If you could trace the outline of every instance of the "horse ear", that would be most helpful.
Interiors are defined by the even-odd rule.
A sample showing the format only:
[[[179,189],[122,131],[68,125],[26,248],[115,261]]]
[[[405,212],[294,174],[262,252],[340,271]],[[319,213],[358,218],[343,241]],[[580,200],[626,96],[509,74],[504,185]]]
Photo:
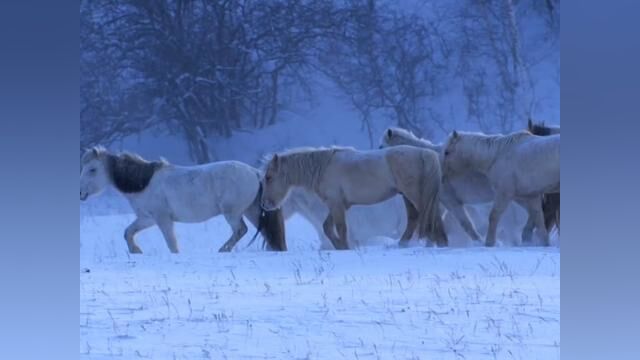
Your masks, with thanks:
[[[278,155],[279,154],[274,154],[273,158],[272,159],[273,166],[275,170],[277,170],[280,164],[280,159]]]
[[[387,137],[390,138],[391,138],[393,133],[391,128],[390,127],[387,131]]]
[[[527,123],[528,129],[530,129],[531,130],[533,126],[532,120],[529,116],[528,121],[528,125]]]
[[[456,130],[454,130],[452,134],[452,136],[454,139],[458,137],[458,134]]]

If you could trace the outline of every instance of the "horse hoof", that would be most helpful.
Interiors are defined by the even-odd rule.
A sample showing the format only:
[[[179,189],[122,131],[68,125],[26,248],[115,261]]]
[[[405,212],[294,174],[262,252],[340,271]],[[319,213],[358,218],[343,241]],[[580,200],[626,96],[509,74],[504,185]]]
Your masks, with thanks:
[[[223,246],[224,247],[220,248],[218,252],[221,253],[231,252],[229,251],[232,250],[228,248]]]
[[[136,247],[131,249],[130,248],[130,253],[133,254],[142,254],[142,250],[140,248]]]

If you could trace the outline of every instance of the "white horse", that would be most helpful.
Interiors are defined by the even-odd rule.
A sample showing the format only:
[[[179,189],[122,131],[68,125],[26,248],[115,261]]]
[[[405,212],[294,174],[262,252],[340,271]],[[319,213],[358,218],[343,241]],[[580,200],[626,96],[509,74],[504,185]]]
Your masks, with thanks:
[[[443,179],[443,184],[440,196],[441,202],[448,211],[452,213],[454,217],[472,240],[479,241],[480,236],[466,209],[465,204],[474,205],[483,204],[493,201],[495,196],[490,182],[486,175],[478,171],[470,171],[452,174]],[[407,145],[425,148],[435,151],[439,154],[440,163],[443,164],[444,158],[444,144],[434,144],[428,140],[420,138],[405,129],[393,127],[386,130],[381,140],[380,148],[402,145]],[[530,242],[535,224],[535,218],[534,214],[528,214],[528,220],[522,232],[522,242]],[[520,205],[526,208],[526,204],[522,203]],[[516,198],[517,203],[521,201]]]
[[[143,252],[133,238],[140,231],[155,225],[159,227],[170,251],[175,254],[179,251],[174,229],[174,222],[196,223],[205,221],[215,216],[222,214],[232,229],[232,234],[219,251],[224,252],[230,251],[234,246],[247,232],[247,227],[243,219],[243,214],[261,232],[270,248],[277,250],[286,250],[283,218],[280,210],[265,212],[260,208],[259,201],[261,194],[260,171],[238,161],[224,161],[195,166],[179,166],[170,164],[165,161],[149,162],[136,155],[126,153],[122,154],[112,154],[102,147],[95,147],[83,153],[80,180],[80,199],[84,201],[91,195],[98,194],[108,186],[112,186],[127,198],[137,217],[126,229],[124,235],[130,253],[138,254]]]
[[[275,209],[282,205],[293,187],[302,187],[317,194],[330,211],[323,224],[323,230],[336,249],[348,249],[346,212],[352,205],[369,205],[381,202],[399,194],[403,196],[407,213],[407,226],[401,240],[402,245],[412,237],[417,225],[419,237],[423,238],[428,236],[440,246],[447,246],[448,240],[443,228],[438,196],[441,179],[441,172],[436,152],[405,146],[390,149],[367,151],[359,151],[352,148],[305,148],[291,150],[274,155],[268,162],[263,183],[262,205],[264,209]]]
[[[487,246],[495,246],[497,225],[502,214],[511,201],[515,200],[526,208],[529,214],[534,217],[536,227],[544,240],[545,245],[549,246],[549,235],[545,225],[540,200],[543,194],[559,192],[560,188],[560,135],[541,137],[526,131],[518,132],[507,135],[488,135],[473,133],[465,133],[454,131],[449,137],[444,148],[443,177],[447,178],[472,171],[484,174],[488,179],[495,194],[493,206],[490,214],[486,242]]]

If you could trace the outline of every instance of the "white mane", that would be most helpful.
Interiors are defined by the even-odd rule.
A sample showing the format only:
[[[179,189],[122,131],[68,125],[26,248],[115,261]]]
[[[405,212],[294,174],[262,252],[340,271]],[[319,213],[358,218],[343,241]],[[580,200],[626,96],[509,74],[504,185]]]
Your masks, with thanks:
[[[452,145],[463,145],[455,148],[465,151],[483,154],[492,154],[514,144],[518,144],[524,140],[532,137],[533,135],[527,131],[520,131],[505,135],[499,134],[489,135],[477,132],[457,132],[457,136],[453,135],[450,136],[445,147]]]
[[[384,140],[390,140],[389,135],[400,138],[409,145],[426,148],[432,150],[439,152],[443,145],[436,144],[424,138],[420,138],[414,134],[410,131],[402,128],[394,127],[389,127],[384,133]]]
[[[285,166],[280,167],[281,175],[287,183],[294,185],[307,186],[313,187],[320,178],[335,152],[349,150],[356,150],[352,147],[333,146],[329,147],[301,147],[289,149],[265,157],[267,167],[276,155]]]
[[[353,147],[341,146],[315,147],[307,146],[298,147],[290,148],[283,150],[279,152],[267,154],[261,158],[261,167],[264,171],[266,167],[273,158],[276,155],[280,157],[288,157],[294,155],[305,154],[325,151],[336,150],[356,150]]]

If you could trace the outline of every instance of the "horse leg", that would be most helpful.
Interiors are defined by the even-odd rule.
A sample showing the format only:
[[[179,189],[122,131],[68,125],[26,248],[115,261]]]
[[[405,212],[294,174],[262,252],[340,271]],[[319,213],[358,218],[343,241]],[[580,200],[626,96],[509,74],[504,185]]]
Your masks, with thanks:
[[[446,182],[443,186],[441,193],[440,200],[447,210],[451,212],[462,228],[473,241],[480,241],[481,237],[474,224],[471,220],[467,211],[462,202],[455,196],[453,191],[450,186]]]
[[[156,221],[162,233],[170,252],[175,254],[179,252],[177,241],[174,230],[174,224],[172,220],[166,219]]]
[[[332,216],[330,212],[323,223],[323,226],[324,234],[328,237],[332,244],[335,249],[339,249],[340,240],[338,238],[335,232],[333,217]]]
[[[535,220],[534,216],[530,213],[529,212],[527,221],[522,231],[521,238],[522,243],[530,243],[532,239],[533,232],[535,227]]]
[[[327,235],[325,235],[324,227],[323,216],[318,210],[322,210],[321,209],[310,207],[312,206],[304,205],[300,204],[296,209],[298,213],[302,216],[313,226],[317,233],[318,239],[321,244],[319,249],[328,250],[333,248],[333,243]],[[333,229],[333,223],[329,226]]]
[[[137,233],[155,224],[152,219],[138,217],[136,220],[127,227],[124,233],[124,237],[127,243],[128,248],[130,253],[135,254],[142,254],[142,250],[137,245],[134,238]]]
[[[340,249],[347,250],[349,249],[349,246],[347,238],[347,233],[346,212],[345,214],[346,209],[336,207],[331,209],[331,215],[333,218],[338,236],[340,245],[341,245]]]
[[[406,210],[407,220],[406,228],[399,242],[400,246],[406,246],[407,243],[411,238],[415,231],[418,221],[419,217],[419,213],[415,206],[404,196],[402,196],[405,206]]]
[[[463,229],[473,241],[480,241],[480,235],[477,230],[475,226],[471,220],[468,213],[465,208],[463,204],[456,204],[448,208],[453,214],[460,224]]]
[[[489,224],[485,242],[485,246],[490,247],[495,246],[496,238],[497,227],[500,219],[507,207],[509,202],[508,199],[498,196],[495,200],[489,216]]]
[[[248,229],[241,215],[237,215],[225,214],[224,216],[226,220],[232,229],[232,233],[230,237],[226,242],[219,250],[219,252],[230,252],[237,243],[246,233]]]
[[[550,242],[549,233],[545,225],[545,220],[541,202],[539,198],[535,197],[527,201],[528,210],[534,217],[536,225],[536,229],[539,235],[543,240],[545,246],[550,246]]]

